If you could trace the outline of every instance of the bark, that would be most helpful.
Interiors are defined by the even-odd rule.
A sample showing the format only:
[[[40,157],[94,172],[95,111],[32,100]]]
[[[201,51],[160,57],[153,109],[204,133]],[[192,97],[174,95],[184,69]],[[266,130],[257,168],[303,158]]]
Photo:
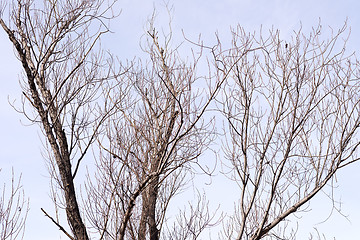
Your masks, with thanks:
[[[147,213],[147,201],[148,203],[147,193],[145,190],[142,194],[142,210],[139,227],[138,234],[138,239],[145,239],[146,235],[147,219],[148,214]]]
[[[67,217],[75,238],[81,240],[88,239],[86,228],[82,220],[78,206],[71,168],[70,155],[68,148],[67,139],[58,115],[58,109],[54,104],[50,92],[44,85],[44,81],[36,71],[35,65],[32,61],[28,47],[17,40],[13,32],[8,28],[4,22],[0,18],[0,24],[7,33],[9,38],[13,44],[18,54],[26,75],[32,100],[31,104],[35,107],[40,117],[45,134],[49,142],[59,170],[60,178],[64,192]],[[45,104],[40,97],[41,95],[45,100]]]
[[[157,175],[151,183],[150,182],[149,190],[148,209],[148,216],[149,228],[150,240],[158,240],[159,238],[159,231],[157,227],[156,218],[156,205],[158,194],[158,190],[159,178]]]

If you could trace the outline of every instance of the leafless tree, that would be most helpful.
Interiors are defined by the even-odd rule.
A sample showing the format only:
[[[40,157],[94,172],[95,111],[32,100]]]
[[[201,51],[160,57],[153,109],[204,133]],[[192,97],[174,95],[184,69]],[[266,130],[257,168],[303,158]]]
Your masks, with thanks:
[[[359,160],[358,147],[360,143],[358,138],[360,122],[360,100],[359,63],[353,54],[346,55],[345,47],[348,37],[345,26],[338,31],[331,31],[331,37],[324,40],[320,32],[325,31],[320,27],[314,28],[310,35],[306,36],[301,31],[295,32],[292,39],[286,42],[281,40],[279,31],[271,31],[266,37],[262,32],[260,35],[248,34],[240,27],[233,30],[232,48],[217,54],[218,68],[222,74],[230,74],[227,83],[223,90],[219,106],[228,123],[227,140],[224,149],[232,173],[230,178],[239,185],[238,204],[234,214],[225,226],[224,238],[239,239],[292,239],[290,228],[286,229],[287,220],[291,215],[304,211],[313,197],[326,186],[331,186],[331,182],[340,169]],[[259,49],[239,58],[246,46]]]
[[[22,238],[25,228],[25,221],[27,216],[28,210],[28,203],[25,197],[24,192],[21,185],[21,176],[17,181],[16,179],[13,171],[11,180],[10,189],[9,189],[4,181],[1,191],[0,202],[0,240],[13,239],[17,239]]]
[[[98,117],[90,114],[98,109],[92,100],[98,98],[98,91],[103,80],[107,78],[106,63],[102,57],[101,52],[95,52],[95,46],[100,36],[107,31],[106,24],[107,19],[114,16],[108,14],[110,7],[103,0],[63,1],[44,1],[16,0],[10,8],[10,19],[8,24],[1,17],[0,24],[13,44],[18,58],[24,70],[22,86],[23,92],[23,100],[30,103],[30,110],[27,110],[25,103],[23,111],[31,122],[39,123],[47,140],[52,177],[58,186],[62,200],[57,202],[64,202],[64,206],[73,237],[63,228],[61,228],[70,238],[81,239],[89,239],[79,206],[74,182],[79,166],[90,146],[94,142],[97,132],[97,127],[102,121],[103,116]],[[47,214],[56,224],[61,225]],[[30,113],[35,110],[34,114]]]
[[[147,37],[148,41],[143,50],[149,55],[149,60],[144,62],[140,60],[127,72],[106,88],[107,104],[116,108],[108,119],[106,127],[106,134],[99,142],[102,154],[98,162],[99,174],[96,181],[89,184],[89,199],[87,208],[94,227],[101,232],[101,238],[112,239],[149,239],[154,240],[160,238],[170,200],[185,184],[189,173],[192,169],[192,164],[197,164],[197,159],[208,146],[212,139],[211,122],[204,122],[203,116],[211,102],[220,88],[222,82],[220,81],[205,92],[203,88],[197,87],[201,84],[206,86],[207,80],[196,75],[196,70],[201,54],[194,57],[193,62],[188,63],[183,60],[177,49],[171,49],[171,34],[164,36],[164,45],[160,44],[158,33],[154,28],[151,20]],[[204,228],[198,228],[196,234],[200,233]],[[201,209],[197,209],[197,215]]]

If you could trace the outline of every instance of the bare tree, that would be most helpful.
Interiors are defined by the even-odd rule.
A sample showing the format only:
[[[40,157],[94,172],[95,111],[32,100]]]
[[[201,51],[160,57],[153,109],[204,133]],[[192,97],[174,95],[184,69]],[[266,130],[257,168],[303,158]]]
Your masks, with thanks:
[[[185,185],[188,173],[192,171],[192,164],[196,164],[198,158],[207,148],[213,137],[211,122],[204,122],[203,117],[206,110],[220,88],[221,80],[206,92],[196,86],[198,84],[206,85],[207,79],[196,76],[196,70],[201,54],[194,57],[193,62],[189,63],[182,60],[177,48],[171,49],[171,33],[164,37],[164,45],[160,44],[158,33],[153,27],[151,19],[149,30],[147,34],[148,40],[144,50],[149,55],[149,61],[144,63],[140,60],[127,72],[120,77],[110,86],[106,88],[107,106],[115,106],[113,112],[106,125],[106,134],[98,141],[103,153],[98,161],[99,171],[96,181],[89,184],[89,197],[88,205],[89,215],[94,227],[101,232],[101,238],[120,239],[159,239],[163,228],[170,199]],[[199,235],[203,228],[197,230]],[[103,214],[96,214],[99,210]]]
[[[231,163],[232,174],[230,178],[239,185],[239,200],[234,216],[230,219],[224,231],[224,237],[238,239],[259,239],[264,238],[291,239],[290,229],[286,229],[287,220],[292,214],[304,211],[310,200],[326,186],[331,186],[331,182],[340,169],[359,160],[358,150],[359,142],[358,137],[360,122],[360,99],[359,64],[354,55],[346,55],[345,48],[347,38],[346,25],[337,32],[331,31],[331,37],[327,40],[322,40],[322,27],[314,28],[310,35],[306,36],[300,31],[295,33],[291,41],[286,42],[281,40],[279,31],[271,31],[268,36],[248,34],[240,27],[233,31],[233,48],[218,54],[218,69],[224,74],[230,72],[227,84],[223,89],[221,109],[228,123],[227,141],[224,148],[227,160]],[[242,57],[243,47],[248,45],[260,49]]]
[[[21,175],[17,181],[15,178],[13,171],[11,181],[10,190],[6,188],[6,183],[3,183],[0,199],[0,240],[13,239],[17,239],[22,238],[24,233],[25,227],[25,221],[27,216],[28,210],[28,203],[25,197],[24,192],[21,185]]]
[[[59,193],[63,197],[68,221],[75,239],[89,239],[79,206],[74,182],[79,166],[97,133],[97,126],[101,123],[103,116],[99,118],[90,114],[96,110],[96,104],[92,103],[97,96],[98,90],[102,82],[107,76],[105,63],[101,55],[94,50],[96,43],[101,35],[107,31],[105,21],[113,15],[107,15],[109,9],[102,0],[66,1],[48,1],[36,2],[28,0],[18,0],[13,3],[10,14],[10,20],[8,24],[0,18],[0,24],[7,34],[15,49],[24,70],[24,76],[22,84],[23,94],[23,100],[30,103],[31,108],[35,110],[34,116],[31,116],[31,111],[26,111],[25,104],[23,111],[30,121],[40,124],[48,143],[50,166],[54,166],[51,173],[59,188]],[[60,228],[68,235],[65,229]]]

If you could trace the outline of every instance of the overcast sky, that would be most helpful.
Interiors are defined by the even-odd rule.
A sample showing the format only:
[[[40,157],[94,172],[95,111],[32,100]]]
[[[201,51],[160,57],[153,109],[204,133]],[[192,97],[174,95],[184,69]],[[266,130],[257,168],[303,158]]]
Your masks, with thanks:
[[[329,26],[335,29],[341,27],[346,19],[351,31],[351,35],[348,45],[348,51],[360,51],[360,1],[332,0],[323,1],[295,0],[236,0],[170,0],[169,5],[173,7],[173,23],[172,28],[177,41],[181,42],[182,31],[190,38],[196,39],[200,33],[205,43],[211,44],[215,39],[216,30],[226,40],[230,32],[230,27],[239,24],[248,31],[273,28],[281,30],[281,36],[288,38],[294,30],[298,30],[301,25],[305,32],[318,24],[321,18],[321,24],[325,29]],[[12,108],[9,103],[15,102],[15,106],[20,106],[19,101],[21,94],[18,79],[21,70],[20,65],[14,55],[12,46],[1,28],[0,35],[0,142],[0,166],[3,170],[0,174],[0,184],[8,180],[12,166],[17,174],[23,173],[23,184],[26,194],[30,199],[30,209],[26,230],[25,239],[60,239],[61,235],[57,228],[40,212],[40,207],[51,209],[51,202],[48,196],[49,192],[48,175],[41,153],[42,149],[41,136],[38,126],[27,126],[29,122]],[[335,191],[335,198],[341,200],[343,213],[348,216],[349,221],[337,213],[333,214],[325,223],[317,224],[327,219],[331,212],[331,202],[324,197],[317,197],[312,203],[313,212],[299,220],[299,236],[304,236],[315,227],[326,234],[329,239],[359,239],[360,213],[359,176],[360,164],[355,164],[349,169],[341,171],[337,178],[338,187]],[[114,33],[106,37],[109,44],[105,45],[122,59],[131,58],[140,52],[139,44],[140,38],[144,33],[145,25],[155,6],[158,13],[157,26],[167,28],[169,20],[163,1],[137,0],[119,0],[116,6],[122,9],[122,13],[111,25]],[[216,189],[216,194],[225,194],[232,191],[215,184],[212,188]],[[61,239],[66,239],[63,235]]]

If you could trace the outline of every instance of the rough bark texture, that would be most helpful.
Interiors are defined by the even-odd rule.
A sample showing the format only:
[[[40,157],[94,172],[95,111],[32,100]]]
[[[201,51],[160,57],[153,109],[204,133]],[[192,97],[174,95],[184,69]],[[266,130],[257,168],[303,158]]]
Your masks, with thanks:
[[[149,199],[148,208],[149,226],[150,240],[158,240],[159,238],[159,231],[157,227],[156,218],[156,203],[158,195],[158,186],[157,188],[158,182],[158,177],[157,177],[150,183],[149,190]]]

